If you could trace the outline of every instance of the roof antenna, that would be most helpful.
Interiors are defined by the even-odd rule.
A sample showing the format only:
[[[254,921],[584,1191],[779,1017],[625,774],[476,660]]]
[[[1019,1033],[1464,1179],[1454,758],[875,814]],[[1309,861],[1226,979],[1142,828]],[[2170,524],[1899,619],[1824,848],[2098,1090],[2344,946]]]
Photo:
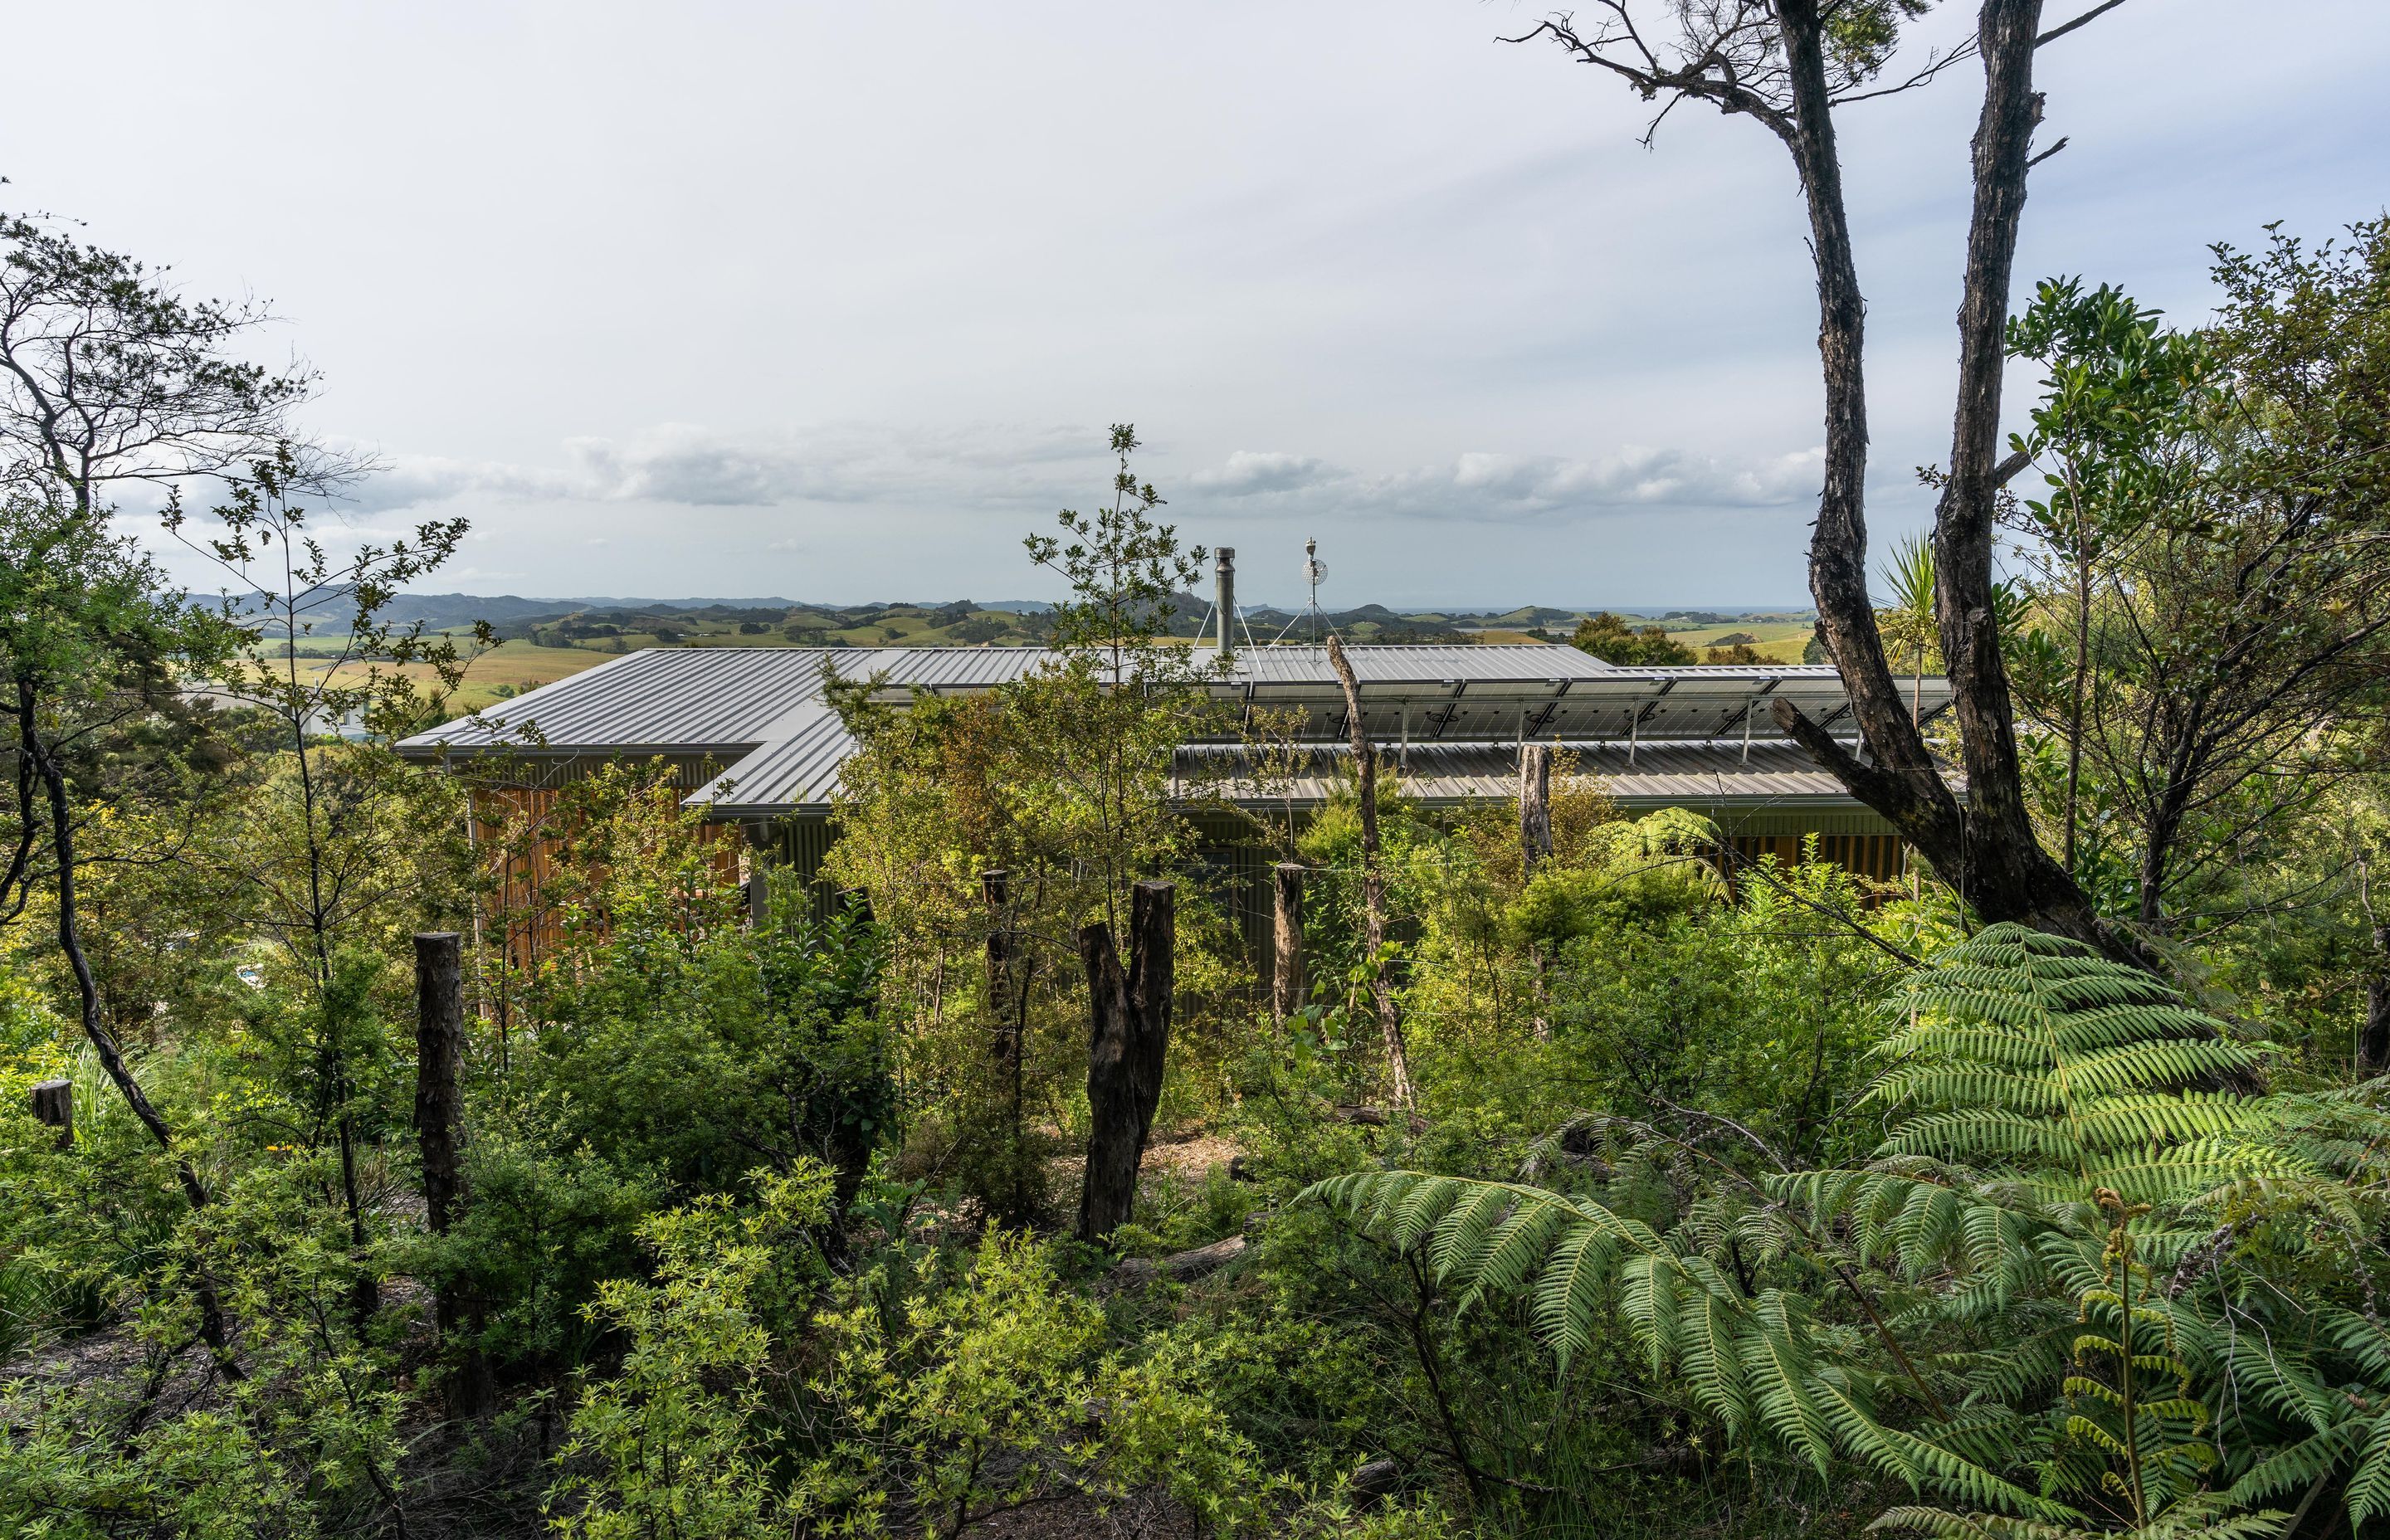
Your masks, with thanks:
[[[1305,542],[1305,558],[1302,566],[1302,576],[1309,590],[1309,599],[1305,608],[1289,621],[1273,645],[1279,643],[1308,615],[1314,622],[1313,646],[1321,644],[1325,617],[1317,597],[1318,585],[1329,574],[1328,565],[1317,557],[1317,538],[1307,538]]]
[[[1323,639],[1324,612],[1320,609],[1317,592],[1319,584],[1328,575],[1328,565],[1317,557],[1317,538],[1306,538],[1303,573],[1309,589],[1309,609],[1314,620],[1314,645],[1318,645]]]

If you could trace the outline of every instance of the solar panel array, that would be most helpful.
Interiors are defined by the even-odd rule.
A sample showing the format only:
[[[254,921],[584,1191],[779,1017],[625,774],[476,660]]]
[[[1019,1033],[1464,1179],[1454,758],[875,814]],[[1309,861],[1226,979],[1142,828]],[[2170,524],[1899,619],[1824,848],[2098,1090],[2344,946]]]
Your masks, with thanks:
[[[1624,806],[1774,803],[1780,802],[1850,801],[1846,790],[1797,747],[1779,741],[1755,743],[1746,750],[1738,740],[1628,746],[1613,743],[1557,745],[1571,774],[1598,777],[1604,794]],[[1414,746],[1407,754],[1389,750],[1384,758],[1398,774],[1406,798],[1431,805],[1516,795],[1520,770],[1515,747],[1482,744]],[[1325,747],[1283,780],[1262,785],[1240,751],[1217,746],[1191,749],[1181,754],[1181,783],[1190,794],[1200,789],[1243,805],[1266,806],[1286,796],[1301,804],[1324,801],[1349,771],[1350,752]]]

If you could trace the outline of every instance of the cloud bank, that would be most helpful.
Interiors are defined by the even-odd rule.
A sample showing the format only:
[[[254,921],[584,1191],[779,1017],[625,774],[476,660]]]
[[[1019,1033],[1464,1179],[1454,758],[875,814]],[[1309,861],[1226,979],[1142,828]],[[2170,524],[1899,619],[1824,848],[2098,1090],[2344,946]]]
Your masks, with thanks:
[[[1676,450],[1629,446],[1600,459],[1462,453],[1446,464],[1380,473],[1349,470],[1309,456],[1238,451],[1221,467],[1196,473],[1190,483],[1218,496],[1283,506],[1292,510],[1463,520],[1524,520],[1658,507],[1750,508],[1785,506],[1816,497],[1821,481],[1823,451],[1815,449],[1742,462]]]
[[[934,434],[849,425],[779,435],[741,435],[670,423],[618,440],[590,437],[565,441],[562,465],[546,468],[411,456],[395,456],[355,494],[358,505],[368,509],[413,508],[469,496],[512,502],[635,503],[695,507],[770,507],[807,504],[891,504],[1004,510],[1067,504],[1105,484],[1111,468],[1097,435],[1078,427],[1033,430],[985,426]],[[1821,475],[1821,449],[1741,459],[1676,449],[1626,446],[1598,459],[1463,452],[1445,463],[1381,470],[1355,469],[1300,453],[1241,450],[1183,477],[1184,503],[1244,517],[1288,513],[1469,520],[1536,520],[1647,507],[1759,508],[1788,506],[1816,497]]]
[[[1009,506],[1048,496],[1059,483],[1102,486],[1102,437],[1082,427],[983,427],[932,432],[846,424],[782,434],[735,434],[676,422],[647,429],[622,440],[584,436],[563,442],[563,464],[549,468],[402,454],[382,456],[382,468],[354,488],[352,500],[366,509],[411,508],[469,496],[513,502],[643,503],[699,507],[756,507],[804,503],[943,502],[960,497],[976,504]]]

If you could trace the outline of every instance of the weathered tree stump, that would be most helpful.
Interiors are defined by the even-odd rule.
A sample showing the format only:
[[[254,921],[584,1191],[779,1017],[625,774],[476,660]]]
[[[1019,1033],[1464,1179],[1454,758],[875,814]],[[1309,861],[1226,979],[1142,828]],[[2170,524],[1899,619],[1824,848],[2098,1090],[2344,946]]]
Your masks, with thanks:
[[[1272,999],[1274,1017],[1280,1022],[1304,1008],[1308,987],[1303,943],[1303,907],[1305,867],[1297,863],[1279,863],[1274,868],[1274,969]]]
[[[1523,878],[1532,880],[1540,864],[1553,854],[1554,847],[1549,795],[1550,750],[1546,745],[1522,743],[1519,752],[1520,778],[1520,821]],[[1534,998],[1533,1031],[1538,1039],[1548,1040],[1551,1034],[1546,1008],[1548,998],[1546,976],[1548,960],[1540,945],[1534,947]]]
[[[749,844],[749,876],[746,885],[747,910],[751,926],[760,928],[768,921],[773,891],[772,872],[778,852],[768,824],[749,824],[745,829]]]
[[[428,1226],[436,1234],[445,1234],[462,1209],[466,1188],[462,1171],[463,1115],[461,1075],[464,1033],[464,1007],[461,935],[452,931],[416,934],[418,1001],[418,1080],[415,1109]],[[474,1416],[491,1400],[490,1370],[478,1346],[468,1346],[443,1388],[449,1413],[459,1418]],[[435,1319],[443,1339],[453,1339],[473,1313],[464,1292],[445,1279],[435,1287]]]
[[[42,1124],[58,1129],[58,1143],[61,1149],[71,1145],[74,1138],[74,1116],[72,1083],[62,1078],[39,1082],[32,1087],[31,1097],[33,1115]]]
[[[990,929],[985,941],[985,950],[993,1054],[999,1066],[1018,1063],[1020,1043],[1014,1031],[1011,1006],[1014,939],[1008,924],[1009,870],[992,867],[982,873],[983,898],[990,918]]]
[[[463,1024],[461,936],[454,931],[416,934],[418,1000],[418,1077],[414,1119],[418,1139],[428,1225],[437,1234],[448,1230],[461,1187],[461,1069]]]
[[[1381,1458],[1365,1463],[1347,1480],[1346,1495],[1357,1508],[1368,1509],[1381,1505],[1400,1489],[1405,1474],[1403,1467],[1393,1458]]]
[[[1550,750],[1546,744],[1523,744],[1520,750],[1520,822],[1524,874],[1531,878],[1540,863],[1553,853],[1554,845],[1550,806]]]
[[[1099,921],[1083,928],[1078,938],[1090,992],[1091,1034],[1088,1090],[1092,1125],[1076,1232],[1084,1241],[1099,1242],[1132,1214],[1138,1169],[1161,1091],[1175,982],[1175,886],[1165,881],[1141,881],[1132,891],[1130,968],[1122,969],[1109,926]]]
[[[2358,1068],[2360,1073],[2371,1077],[2390,1071],[2390,973],[2378,972],[2369,981],[2367,1012],[2359,1041]],[[2371,933],[2377,958],[2390,957],[2390,926],[2376,926]]]

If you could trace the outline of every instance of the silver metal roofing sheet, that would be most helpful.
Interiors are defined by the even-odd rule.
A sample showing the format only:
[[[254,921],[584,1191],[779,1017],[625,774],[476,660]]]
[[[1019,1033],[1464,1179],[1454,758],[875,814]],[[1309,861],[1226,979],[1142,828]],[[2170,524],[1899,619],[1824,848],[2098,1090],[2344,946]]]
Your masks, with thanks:
[[[719,816],[767,816],[795,810],[827,809],[841,789],[840,770],[855,747],[835,712],[821,704],[789,713],[779,725],[786,734],[749,753],[686,799],[687,805],[711,807]]]
[[[743,757],[688,800],[738,816],[825,807],[838,790],[838,769],[854,746],[820,698],[825,663],[848,679],[880,678],[889,699],[915,689],[980,691],[1022,677],[1053,656],[1043,648],[695,648],[641,649],[404,742],[400,750],[418,757],[508,748],[555,754],[709,751]],[[1415,766],[1445,764],[1437,755],[1460,752],[1462,766],[1508,758],[1517,738],[1571,742],[1606,775],[1630,774],[1655,797],[1691,796],[1688,788],[1662,789],[1650,770],[1692,741],[1751,736],[1754,764],[1781,746],[1768,706],[1788,699],[1818,723],[1846,729],[1846,698],[1831,666],[1618,669],[1567,647],[1526,645],[1355,647],[1349,649],[1371,736],[1391,750],[1407,741]],[[1304,710],[1306,735],[1330,741],[1345,736],[1345,702],[1320,647],[1246,648],[1212,692],[1225,702]],[[1754,795],[1840,796],[1840,788],[1810,768],[1799,784],[1776,789],[1739,776]],[[1921,694],[1929,716],[1948,703],[1947,682],[1931,678]],[[1722,761],[1704,748],[1700,774],[1714,775]],[[1473,783],[1477,768],[1454,771]]]
[[[558,749],[600,749],[683,745],[713,749],[759,741],[760,729],[790,706],[818,692],[819,649],[756,648],[652,648],[635,651],[495,706],[475,718],[458,720],[402,742],[401,752],[523,746],[527,738]]]

